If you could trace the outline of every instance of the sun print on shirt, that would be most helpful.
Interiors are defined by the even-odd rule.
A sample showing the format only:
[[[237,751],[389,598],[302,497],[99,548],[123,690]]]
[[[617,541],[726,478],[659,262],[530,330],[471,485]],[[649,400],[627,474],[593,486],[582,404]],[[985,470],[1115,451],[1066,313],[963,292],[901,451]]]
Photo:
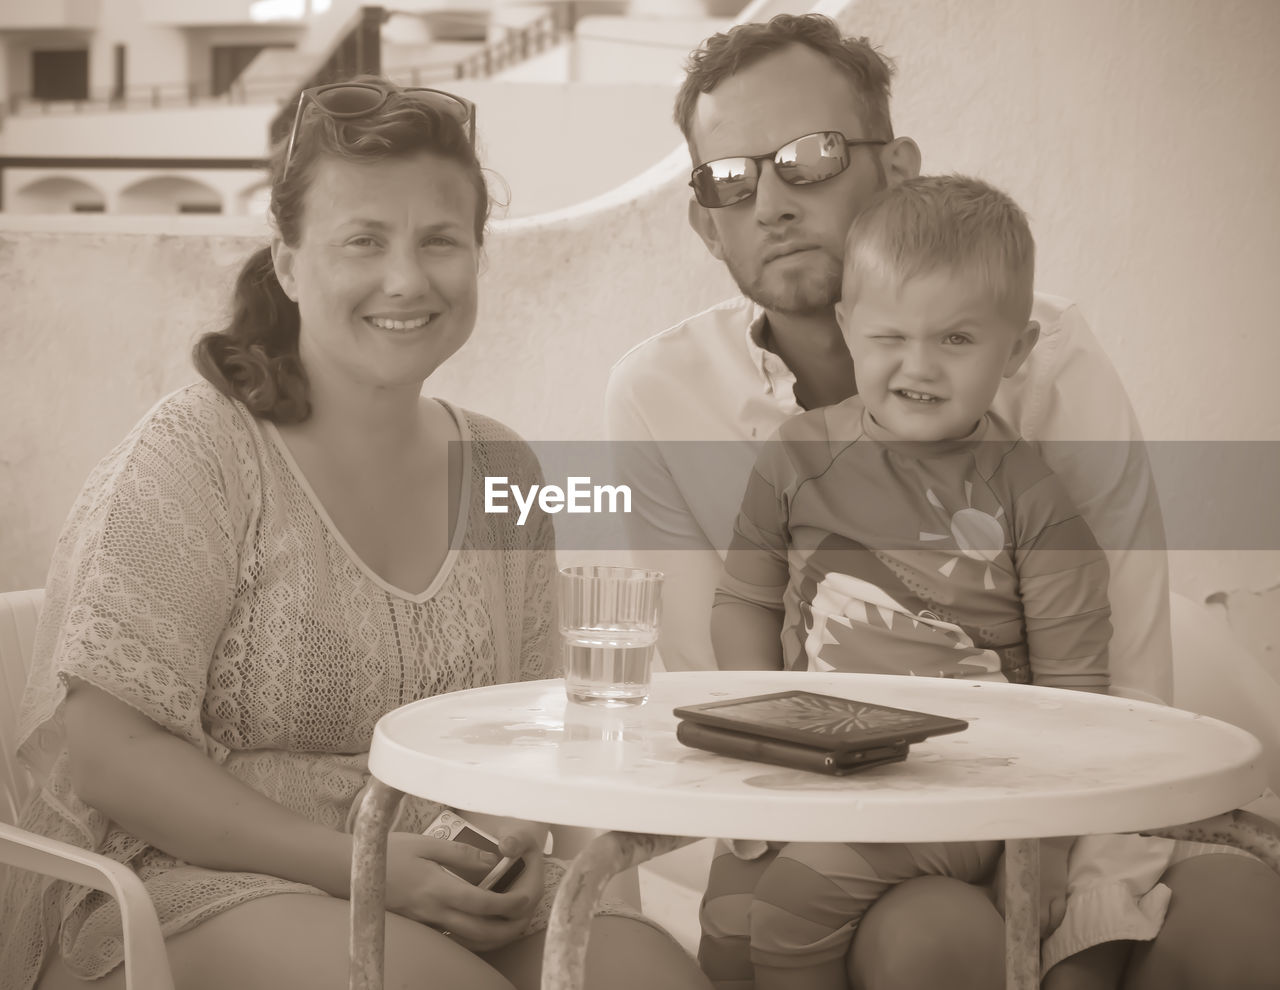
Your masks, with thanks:
[[[981,563],[983,570],[983,587],[987,590],[995,589],[991,565],[1005,549],[1007,541],[1003,523],[1004,507],[997,504],[994,512],[988,512],[974,505],[974,484],[966,479],[964,485],[966,505],[950,513],[931,488],[925,490],[926,501],[939,511],[941,522],[949,532],[943,533],[920,531],[919,540],[926,541],[953,540],[960,555]],[[947,559],[937,570],[949,579],[962,557],[955,556]]]

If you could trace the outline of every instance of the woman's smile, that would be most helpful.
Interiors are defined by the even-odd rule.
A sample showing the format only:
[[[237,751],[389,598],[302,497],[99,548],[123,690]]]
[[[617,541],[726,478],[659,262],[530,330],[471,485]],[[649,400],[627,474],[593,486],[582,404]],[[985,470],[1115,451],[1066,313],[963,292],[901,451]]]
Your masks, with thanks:
[[[434,319],[437,314],[432,313],[419,316],[392,317],[380,316],[367,316],[363,318],[364,322],[380,330],[389,331],[412,331],[424,328]]]

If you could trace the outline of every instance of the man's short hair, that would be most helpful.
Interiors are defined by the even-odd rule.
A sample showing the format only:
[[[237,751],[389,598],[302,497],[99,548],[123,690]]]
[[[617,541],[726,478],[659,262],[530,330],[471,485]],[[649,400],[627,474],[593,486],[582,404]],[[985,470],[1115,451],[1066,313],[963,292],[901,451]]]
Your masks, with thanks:
[[[804,45],[827,57],[849,78],[866,133],[864,137],[892,140],[893,134],[889,110],[890,85],[894,67],[891,61],[875,49],[866,38],[842,37],[839,26],[827,16],[811,13],[802,15],[778,14],[768,21],[739,24],[727,31],[713,35],[689,56],[685,64],[686,76],[676,97],[674,119],[691,147],[693,114],[698,97],[715,89],[721,82],[771,54],[794,44]]]
[[[889,187],[877,194],[853,221],[846,240],[844,289],[854,295],[867,276],[899,288],[913,277],[949,270],[976,280],[987,289],[998,306],[1017,323],[1024,324],[1030,319],[1034,278],[1035,246],[1025,213],[1008,195],[979,180],[961,175],[915,177]]]

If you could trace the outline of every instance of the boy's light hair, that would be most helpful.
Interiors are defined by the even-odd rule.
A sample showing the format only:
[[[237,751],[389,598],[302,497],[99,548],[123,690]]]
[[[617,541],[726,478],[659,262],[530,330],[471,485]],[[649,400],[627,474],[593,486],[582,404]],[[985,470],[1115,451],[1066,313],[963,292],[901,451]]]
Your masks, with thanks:
[[[948,270],[979,281],[990,293],[1002,311],[1022,326],[1030,319],[1034,278],[1034,243],[1025,214],[1008,195],[979,180],[963,176],[918,176],[880,191],[854,221],[846,238],[844,292],[853,297],[866,277],[882,280],[896,289],[914,277]]]

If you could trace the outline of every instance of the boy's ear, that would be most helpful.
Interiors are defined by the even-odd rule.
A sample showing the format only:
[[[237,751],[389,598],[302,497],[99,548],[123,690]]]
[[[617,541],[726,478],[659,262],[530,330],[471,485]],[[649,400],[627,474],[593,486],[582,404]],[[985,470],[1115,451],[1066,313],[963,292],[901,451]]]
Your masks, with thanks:
[[[847,339],[848,334],[847,319],[844,300],[842,299],[836,301],[833,308],[835,317],[842,334]]]
[[[701,239],[709,251],[717,260],[724,261],[724,249],[710,211],[698,204],[696,198],[691,196],[688,205],[688,221],[690,226]]]
[[[1018,334],[1004,369],[1003,377],[1011,377],[1022,365],[1038,341],[1040,326],[1037,321],[1030,320],[1025,329]]]
[[[277,278],[286,296],[297,303],[296,282],[294,275],[294,266],[296,258],[295,250],[285,243],[279,233],[275,233],[272,238],[271,247],[272,260]]]

